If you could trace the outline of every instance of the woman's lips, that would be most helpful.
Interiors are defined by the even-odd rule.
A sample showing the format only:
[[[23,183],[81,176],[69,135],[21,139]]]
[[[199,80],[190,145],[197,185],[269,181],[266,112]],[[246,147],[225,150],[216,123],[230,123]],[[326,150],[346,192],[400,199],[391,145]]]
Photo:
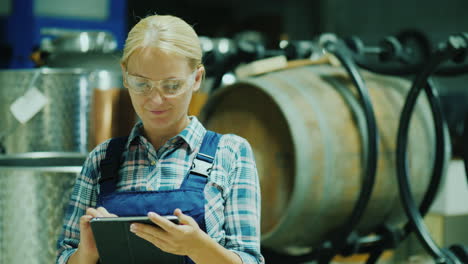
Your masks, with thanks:
[[[167,112],[167,110],[162,110],[158,111],[156,110],[154,111],[149,111],[152,113],[156,115],[161,115]]]

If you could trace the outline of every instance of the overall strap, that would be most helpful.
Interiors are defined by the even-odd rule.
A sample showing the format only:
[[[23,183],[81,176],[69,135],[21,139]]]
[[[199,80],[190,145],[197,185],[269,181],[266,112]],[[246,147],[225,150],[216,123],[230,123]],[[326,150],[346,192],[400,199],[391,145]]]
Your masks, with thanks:
[[[205,186],[207,182],[212,169],[213,163],[217,148],[219,142],[222,135],[211,131],[207,130],[202,142],[199,153],[198,153],[194,160],[191,168],[186,178],[182,184],[181,188],[185,188],[198,189],[203,191]]]
[[[128,137],[120,137],[111,139],[107,148],[106,153],[105,159],[101,160],[100,165],[101,172],[101,176],[99,180],[100,188],[100,194],[102,195],[111,193],[115,191],[116,187],[119,177],[118,173],[120,166],[120,160],[125,148],[126,142],[127,144]]]

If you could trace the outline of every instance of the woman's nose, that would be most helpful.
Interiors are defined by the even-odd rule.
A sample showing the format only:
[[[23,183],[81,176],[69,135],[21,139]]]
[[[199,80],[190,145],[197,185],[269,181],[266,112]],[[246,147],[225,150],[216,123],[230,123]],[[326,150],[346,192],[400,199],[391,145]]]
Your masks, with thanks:
[[[164,97],[163,97],[158,89],[153,89],[148,96],[150,97],[151,101],[156,104],[162,104],[164,100]]]

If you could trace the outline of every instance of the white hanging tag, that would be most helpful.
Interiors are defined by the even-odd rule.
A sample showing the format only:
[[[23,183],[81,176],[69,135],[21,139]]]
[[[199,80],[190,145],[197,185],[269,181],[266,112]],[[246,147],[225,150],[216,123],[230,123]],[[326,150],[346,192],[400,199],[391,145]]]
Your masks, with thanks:
[[[35,87],[31,87],[24,95],[16,99],[10,106],[10,110],[13,115],[19,122],[23,124],[30,120],[33,117],[47,105],[49,101],[49,99]]]

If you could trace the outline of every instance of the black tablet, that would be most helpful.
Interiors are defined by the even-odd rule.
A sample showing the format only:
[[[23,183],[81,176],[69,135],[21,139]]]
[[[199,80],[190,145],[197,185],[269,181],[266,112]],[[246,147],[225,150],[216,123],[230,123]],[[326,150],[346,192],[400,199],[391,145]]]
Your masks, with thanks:
[[[168,253],[161,250],[149,242],[137,236],[129,230],[132,223],[142,223],[155,225],[147,216],[141,217],[108,217],[94,218],[90,221],[100,258],[100,264],[173,264],[184,263],[184,257]],[[178,218],[175,216],[164,216],[175,223],[178,224]]]

